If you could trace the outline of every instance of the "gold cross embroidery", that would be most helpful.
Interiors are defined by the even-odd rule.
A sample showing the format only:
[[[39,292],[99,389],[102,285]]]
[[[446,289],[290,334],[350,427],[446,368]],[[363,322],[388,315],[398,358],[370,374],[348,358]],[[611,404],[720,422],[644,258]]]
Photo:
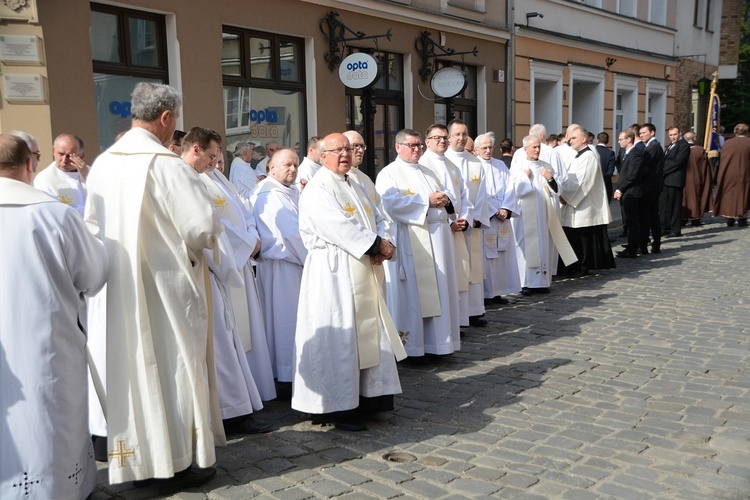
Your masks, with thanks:
[[[60,202],[64,204],[69,205],[73,203],[73,199],[69,199],[63,195],[61,195],[60,198]]]
[[[352,206],[348,201],[345,207],[343,207],[343,211],[347,213],[350,216],[354,216],[354,215],[356,212],[356,208]]]
[[[373,215],[373,212],[371,208],[367,205],[365,205],[364,208],[367,213],[371,215]]]
[[[109,457],[117,460],[120,468],[123,468],[125,465],[125,457],[134,457],[135,455],[134,449],[129,449],[125,448],[124,440],[118,440],[117,445],[117,449],[108,453]]]
[[[472,179],[471,177],[471,182],[479,183],[480,179],[479,179],[478,175],[475,175]]]
[[[410,332],[406,331],[398,331],[399,336],[401,339],[403,345],[405,345],[407,344]]]
[[[403,196],[412,196],[416,194],[411,188],[407,188],[405,192],[404,191]]]
[[[214,201],[214,205],[220,209],[222,211],[226,210],[227,200],[220,195],[216,195],[216,199]]]

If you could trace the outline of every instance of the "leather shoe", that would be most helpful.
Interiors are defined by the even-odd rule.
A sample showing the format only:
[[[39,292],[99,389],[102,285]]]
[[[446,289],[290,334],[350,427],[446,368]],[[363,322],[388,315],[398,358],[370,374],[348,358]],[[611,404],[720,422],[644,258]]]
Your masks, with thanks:
[[[681,235],[681,233],[677,233],[669,232],[662,235],[663,238],[669,238],[680,237]]]
[[[738,218],[738,226],[743,227],[747,227],[748,225],[748,223],[747,218]]]
[[[637,254],[634,252],[628,250],[624,250],[616,253],[616,257],[621,258],[636,258]]]
[[[367,425],[360,421],[355,419],[342,419],[334,421],[334,427],[339,430],[346,431],[355,432],[360,431],[364,431],[368,430]]]
[[[469,325],[472,327],[483,327],[487,326],[488,322],[480,317],[478,316],[471,316],[469,319]]]
[[[735,219],[733,218],[728,218],[727,217],[726,222],[727,227],[733,227],[735,224]]]
[[[696,227],[701,226],[704,224],[698,219],[693,219],[690,224],[691,224],[692,227]]]
[[[657,254],[661,253],[660,246],[661,245],[652,245],[651,252],[653,254]]]
[[[524,296],[529,296],[533,294],[533,291],[530,289],[526,287],[522,287],[521,294]]]
[[[256,421],[251,417],[249,417],[244,420],[237,422],[225,423],[224,427],[227,434],[258,434],[271,432],[274,428],[274,424]]]
[[[193,466],[182,471],[175,473],[173,477],[169,478],[155,478],[137,481],[133,481],[134,487],[154,487],[163,495],[167,495],[187,489],[200,486],[211,480],[217,474],[217,469],[213,467],[201,468]]]
[[[648,248],[646,247],[642,248],[639,248],[636,252],[636,254],[640,254],[645,255],[649,253]]]

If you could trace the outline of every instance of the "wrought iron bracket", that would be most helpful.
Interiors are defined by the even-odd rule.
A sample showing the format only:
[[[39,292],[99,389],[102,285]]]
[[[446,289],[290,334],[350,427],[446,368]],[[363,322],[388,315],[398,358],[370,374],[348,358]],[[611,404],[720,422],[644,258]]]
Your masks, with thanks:
[[[427,82],[433,72],[434,60],[439,56],[445,57],[456,56],[461,56],[471,54],[476,57],[478,53],[476,46],[470,51],[457,52],[454,48],[444,48],[431,38],[431,33],[427,31],[422,31],[419,38],[415,42],[415,47],[422,59],[422,67],[418,70],[423,82]]]
[[[344,50],[346,46],[347,42],[374,39],[377,47],[378,38],[385,38],[391,42],[392,34],[390,27],[385,34],[375,35],[367,35],[361,31],[354,31],[346,26],[343,22],[338,19],[339,13],[335,11],[331,11],[320,21],[319,26],[322,33],[329,45],[329,49],[324,56],[330,70],[335,71],[343,59]],[[347,38],[347,33],[353,35]]]

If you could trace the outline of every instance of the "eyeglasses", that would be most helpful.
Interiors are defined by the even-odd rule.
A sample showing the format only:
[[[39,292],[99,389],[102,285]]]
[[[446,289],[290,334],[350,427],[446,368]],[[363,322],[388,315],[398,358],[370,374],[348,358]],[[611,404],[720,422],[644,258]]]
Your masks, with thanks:
[[[324,152],[332,153],[337,156],[341,155],[345,151],[350,154],[354,151],[352,147],[340,147],[334,149],[324,150]]]
[[[367,147],[365,144],[352,144],[352,150],[357,150],[366,151]]]
[[[484,146],[476,148],[476,149],[483,150],[490,150],[494,149],[494,146],[490,145],[491,146]]]
[[[33,152],[31,153],[37,157],[37,160],[40,160],[41,158],[41,152]]]
[[[403,146],[407,147],[413,150],[422,149],[423,145],[420,143],[407,143],[403,142],[401,143],[397,143]]]
[[[445,141],[449,140],[449,136],[445,136],[436,135],[428,137],[427,136],[427,140],[434,140],[439,142],[441,141]]]

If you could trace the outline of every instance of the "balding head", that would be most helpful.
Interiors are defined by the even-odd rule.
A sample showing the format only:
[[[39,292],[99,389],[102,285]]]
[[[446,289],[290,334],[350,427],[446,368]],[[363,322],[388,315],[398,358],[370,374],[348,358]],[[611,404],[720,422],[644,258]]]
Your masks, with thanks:
[[[357,168],[363,163],[366,146],[363,138],[360,133],[354,130],[349,130],[344,132],[344,136],[348,139],[352,148],[352,168]]]
[[[31,184],[33,173],[33,168],[31,158],[32,154],[31,150],[25,141],[19,137],[9,134],[2,134],[0,137],[0,177],[8,178]]]
[[[351,167],[351,155],[350,151],[351,147],[349,141],[345,135],[340,133],[334,133],[326,136],[323,140],[321,146],[321,164],[326,168],[340,175],[346,175]]]
[[[289,187],[293,184],[297,177],[299,162],[299,157],[293,149],[287,148],[283,148],[276,151],[269,160],[268,165],[268,174],[285,186]]]

